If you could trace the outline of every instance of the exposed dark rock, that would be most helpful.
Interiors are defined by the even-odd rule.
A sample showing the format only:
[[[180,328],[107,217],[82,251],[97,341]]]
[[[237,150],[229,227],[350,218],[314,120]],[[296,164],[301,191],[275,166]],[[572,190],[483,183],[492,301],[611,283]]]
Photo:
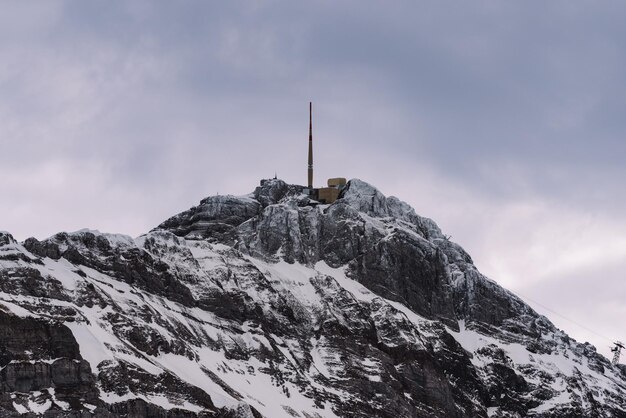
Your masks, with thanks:
[[[179,236],[202,238],[231,243],[234,237],[233,229],[247,220],[259,214],[262,205],[251,197],[220,196],[206,197],[198,206],[190,209],[163,222],[158,228],[168,230]]]
[[[0,246],[3,246],[11,244],[15,244],[16,242],[12,235],[8,232],[0,231]]]
[[[14,360],[51,359],[63,358],[82,360],[77,343],[71,331],[64,325],[33,318],[21,318],[4,312],[0,308],[0,367],[5,366]]]
[[[61,251],[59,247],[55,242],[47,241],[42,242],[33,237],[27,239],[24,243],[24,247],[33,254],[34,254],[40,257],[48,257],[56,260],[61,257]]]

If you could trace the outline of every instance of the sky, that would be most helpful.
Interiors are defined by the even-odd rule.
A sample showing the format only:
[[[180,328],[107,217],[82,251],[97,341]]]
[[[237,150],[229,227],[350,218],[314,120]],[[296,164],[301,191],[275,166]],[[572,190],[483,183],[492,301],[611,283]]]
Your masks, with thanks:
[[[249,194],[261,178],[278,177],[295,184],[305,184],[309,101],[314,102],[315,182],[321,186],[327,177],[359,178],[411,204],[420,215],[434,219],[449,236],[468,251],[482,272],[524,299],[579,341],[589,341],[607,356],[612,339],[626,340],[626,192],[626,116],[626,3],[579,1],[335,1],[301,2],[271,0],[215,2],[121,1],[99,2],[67,1],[26,2],[4,1],[0,22],[0,226],[22,241],[31,235],[41,240],[58,232],[88,228],[137,236],[212,194]]]

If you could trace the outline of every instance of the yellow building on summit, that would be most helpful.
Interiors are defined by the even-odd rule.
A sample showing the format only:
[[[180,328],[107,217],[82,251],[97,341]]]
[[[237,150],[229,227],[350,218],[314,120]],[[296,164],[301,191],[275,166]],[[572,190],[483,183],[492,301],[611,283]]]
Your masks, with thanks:
[[[313,199],[321,203],[329,204],[335,202],[339,197],[341,191],[346,186],[346,179],[341,177],[328,179],[327,184],[328,187],[318,188],[313,188],[313,148],[312,125],[312,102],[310,102],[310,116],[309,133],[308,156],[308,169],[307,173],[308,181],[308,187],[303,191]]]
[[[341,191],[346,185],[346,178],[330,178],[327,183],[328,187],[321,188],[313,190],[317,190],[317,200],[323,203],[332,203],[337,200]]]

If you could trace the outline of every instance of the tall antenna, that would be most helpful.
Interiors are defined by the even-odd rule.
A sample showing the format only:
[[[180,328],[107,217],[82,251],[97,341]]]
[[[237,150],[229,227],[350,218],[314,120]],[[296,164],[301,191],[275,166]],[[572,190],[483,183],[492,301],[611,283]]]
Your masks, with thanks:
[[[615,353],[612,361],[612,365],[616,366],[619,362],[621,353],[621,349],[622,349],[626,348],[622,342],[618,341],[614,343],[616,345],[610,350]]]
[[[309,137],[308,160],[308,187],[309,189],[313,188],[313,153],[312,130],[312,102],[310,102],[310,114]]]

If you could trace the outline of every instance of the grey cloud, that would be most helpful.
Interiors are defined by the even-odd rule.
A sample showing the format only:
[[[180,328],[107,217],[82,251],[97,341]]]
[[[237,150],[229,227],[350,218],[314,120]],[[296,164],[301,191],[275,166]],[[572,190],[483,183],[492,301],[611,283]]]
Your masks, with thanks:
[[[94,228],[137,235],[210,193],[249,193],[259,178],[277,174],[291,182],[304,181],[307,101],[314,100],[317,179],[337,175],[362,178],[411,202],[422,214],[434,218],[471,251],[480,266],[502,250],[479,242],[506,240],[507,236],[491,230],[486,238],[489,219],[480,214],[505,212],[513,221],[517,213],[506,212],[507,205],[525,200],[545,202],[555,223],[559,221],[558,208],[576,207],[578,216],[595,216],[622,226],[626,201],[623,191],[626,123],[621,113],[625,106],[626,5],[619,3],[594,4],[568,1],[508,3],[487,1],[471,2],[316,2],[106,2],[53,1],[41,3],[8,2],[0,19],[0,174],[6,180],[0,183],[0,229],[8,229],[21,239],[31,235],[42,237],[64,229]],[[621,283],[606,282],[619,295]]]

